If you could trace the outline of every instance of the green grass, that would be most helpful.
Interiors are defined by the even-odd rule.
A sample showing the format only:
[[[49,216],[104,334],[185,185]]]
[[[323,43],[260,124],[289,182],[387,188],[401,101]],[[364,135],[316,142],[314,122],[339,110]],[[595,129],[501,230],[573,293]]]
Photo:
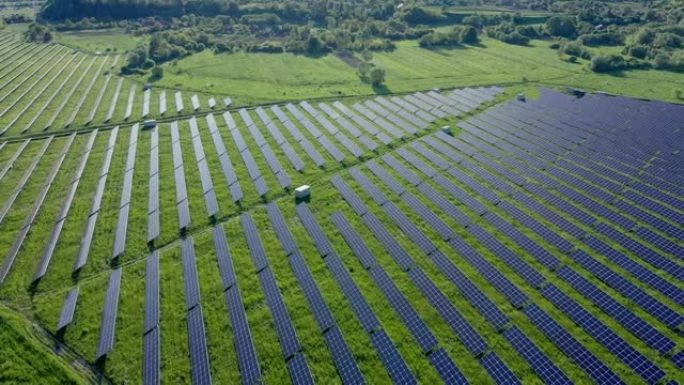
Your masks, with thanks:
[[[86,377],[64,359],[54,354],[46,341],[45,335],[20,314],[0,304],[0,349],[0,383],[9,385],[20,384],[85,384],[89,383]]]
[[[560,59],[554,50],[548,48],[550,42],[534,41],[527,47],[510,45],[484,37],[480,45],[460,48],[427,50],[419,47],[416,41],[398,41],[396,51],[374,53],[374,62],[387,70],[386,91],[400,93],[437,87],[446,88],[493,84],[515,84],[527,82],[553,86],[570,86],[619,93],[637,97],[676,101],[675,90],[681,88],[682,74],[652,70],[631,71],[615,74],[597,74],[588,70],[585,60],[575,64]],[[208,51],[179,60],[176,64],[164,64],[165,74],[159,86],[184,88],[190,90],[229,94],[239,105],[301,99],[376,94],[371,86],[360,81],[355,69],[331,54],[317,58],[300,55],[250,53],[218,54]]]
[[[72,31],[59,32],[55,36],[55,41],[61,44],[87,52],[92,53],[111,51],[120,53],[124,53],[133,50],[137,45],[145,40],[145,37],[135,36],[118,29],[112,29],[108,30],[94,30]]]

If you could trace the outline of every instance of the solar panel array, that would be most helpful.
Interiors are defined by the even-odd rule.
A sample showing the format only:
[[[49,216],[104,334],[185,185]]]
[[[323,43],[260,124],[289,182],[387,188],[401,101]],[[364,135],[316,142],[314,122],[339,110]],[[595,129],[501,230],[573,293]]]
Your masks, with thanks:
[[[119,127],[113,128],[110,134],[101,169],[94,196],[93,195],[91,207],[83,235],[82,235],[78,254],[73,268],[73,272],[79,271],[87,262],[89,254],[97,220],[100,210],[106,184],[118,135]]]
[[[160,184],[159,161],[159,134],[158,127],[156,126],[151,129],[150,136],[150,158],[149,183],[148,206],[148,229],[147,242],[152,243],[160,236]]]
[[[53,255],[72,206],[78,187],[93,147],[98,131],[94,130],[90,135],[86,144],[85,150],[81,156],[77,167],[74,173],[74,177],[67,191],[67,193],[62,203],[58,218],[54,225],[47,244],[44,249],[39,263],[33,278],[34,283],[44,277],[46,273]]]
[[[183,160],[178,121],[171,122],[171,134],[173,161],[176,196],[176,203],[179,219],[179,228],[181,232],[185,231],[189,226],[191,221],[185,174],[184,162]]]
[[[189,121],[190,130],[192,139],[195,156],[202,186],[207,213],[209,217],[217,217],[219,209],[214,186],[205,154],[197,123],[196,118],[192,117]]]
[[[125,169],[124,174],[122,192],[119,208],[119,216],[113,248],[112,259],[118,258],[124,253],[126,240],[126,236],[128,225],[128,218],[130,209],[131,197],[132,193],[135,162],[136,159],[139,125],[135,123],[131,128]]]
[[[35,274],[35,286],[52,288],[53,280],[37,283],[46,273],[64,227],[92,149],[104,160],[87,197],[92,196],[74,272],[86,265],[95,234],[101,234],[97,217],[115,217],[115,257],[123,254],[128,221],[138,137],[150,136],[150,172],[147,233],[151,255],[146,257],[141,367],[143,383],[159,384],[168,367],[161,333],[171,318],[164,303],[174,296],[160,267],[181,262],[186,312],[175,320],[187,321],[189,371],[183,375],[194,383],[208,383],[224,369],[213,367],[216,319],[216,300],[206,295],[219,288],[224,292],[229,318],[221,321],[233,340],[238,371],[230,375],[246,384],[258,383],[272,375],[270,363],[287,370],[293,383],[314,383],[322,367],[333,368],[342,383],[361,383],[380,376],[397,383],[415,383],[425,378],[460,384],[487,376],[495,383],[645,382],[668,383],[684,360],[676,339],[684,322],[677,306],[682,304],[680,247],[682,204],[677,143],[682,132],[675,119],[649,120],[656,110],[666,117],[678,111],[669,105],[587,95],[586,101],[543,90],[540,101],[513,101],[465,118],[457,134],[422,132],[440,117],[460,115],[493,98],[499,91],[485,88],[374,98],[346,106],[337,102],[237,110],[239,124],[229,112],[223,114],[230,138],[224,138],[211,113],[205,117],[219,160],[214,162],[212,149],[205,152],[200,123],[194,116],[183,133],[176,122],[170,124],[171,147],[160,153],[159,142],[165,126],[138,133],[139,126],[132,127],[127,147],[115,152],[118,128],[111,129],[96,148],[96,131],[79,143],[71,137],[0,144],[5,163],[0,175],[15,178],[1,219],[12,218],[14,202],[30,189],[40,190],[21,226],[1,273],[5,278],[63,164],[73,165],[61,182],[68,187],[57,193],[62,204],[47,221],[52,231]],[[244,237],[235,266],[222,224],[213,224],[213,243],[221,284],[205,283],[206,235],[194,234],[200,245],[181,230],[181,259],[161,259],[154,240],[160,237],[159,218],[166,193],[160,184],[160,161],[170,150],[175,178],[175,200],[181,223],[190,223],[190,201],[201,191],[211,221],[218,220],[218,188],[240,203],[243,192],[227,152],[236,148],[257,191],[267,191],[266,179],[288,188],[288,165],[301,172],[309,160],[320,166],[349,160],[349,154],[363,162],[330,176],[330,183],[348,207],[318,205],[317,200],[286,207],[287,217],[270,197],[231,206],[226,232]],[[86,273],[110,272],[103,309],[96,359],[103,360],[114,348],[117,318],[130,316],[130,300],[117,316],[122,267],[111,271],[94,265]],[[68,339],[85,325],[76,310],[87,313],[93,285],[79,282],[51,297],[63,302],[56,329]],[[181,142],[187,138],[192,145],[199,176],[186,179]],[[121,196],[104,195],[111,164],[119,167]],[[332,363],[322,362],[306,348],[313,339],[324,343]],[[302,323],[314,321],[320,330],[300,339]],[[275,349],[262,347],[264,330],[279,341]],[[255,312],[269,311],[266,324],[253,324]],[[391,152],[366,155],[382,144],[392,144]],[[223,172],[226,183],[215,183],[209,172]],[[635,128],[647,125],[653,130],[648,139]],[[321,190],[327,202],[336,201],[327,186]],[[371,364],[387,373],[365,373]],[[293,292],[306,302],[292,306]],[[274,176],[261,174],[264,160]],[[604,109],[622,124],[604,119]],[[283,267],[291,270],[288,277],[281,277]],[[302,309],[314,317],[301,319]],[[40,160],[51,152],[50,163]]]

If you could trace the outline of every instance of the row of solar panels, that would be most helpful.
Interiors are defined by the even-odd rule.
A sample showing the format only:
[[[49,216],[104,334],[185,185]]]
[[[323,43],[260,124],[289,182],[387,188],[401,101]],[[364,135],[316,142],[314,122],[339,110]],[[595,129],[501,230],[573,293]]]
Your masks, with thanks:
[[[510,265],[512,269],[519,272],[530,284],[539,286],[539,282],[530,278],[530,272],[525,273],[525,269],[521,269],[523,262],[516,256],[491,237],[483,236],[481,229],[472,225],[468,228],[472,232],[473,228],[477,229],[475,235],[480,235],[480,241],[502,258]],[[636,357],[637,362],[631,360],[632,367],[639,370],[645,370],[644,367],[649,367],[650,371],[643,371],[638,374],[645,376],[649,381],[654,378],[658,379],[664,377],[664,372],[654,367],[652,364],[644,363],[644,357],[639,355],[634,355],[634,350],[623,346],[624,349],[619,352],[629,359]],[[416,235],[421,233],[418,229],[410,225],[408,220],[405,216],[399,215],[391,209],[387,209],[395,206],[389,201],[379,202],[401,229],[419,245],[426,242]],[[413,202],[407,202],[422,218],[426,222],[438,230],[438,226],[435,225],[435,218],[432,218],[423,211],[419,209],[415,201]],[[359,179],[357,172],[355,176],[366,189],[370,187],[368,179]],[[434,253],[434,248],[420,247],[427,253]],[[519,306],[523,305],[526,298],[511,303]],[[503,289],[505,286],[495,282],[494,285]],[[510,299],[510,290],[502,290],[502,292],[508,294]],[[464,253],[461,249],[461,255],[468,255],[468,253]],[[483,266],[481,264],[478,268],[482,271]],[[623,354],[625,350],[631,354]],[[503,277],[499,277],[500,282]],[[534,271],[531,276],[534,277]],[[480,264],[484,263],[480,260]]]

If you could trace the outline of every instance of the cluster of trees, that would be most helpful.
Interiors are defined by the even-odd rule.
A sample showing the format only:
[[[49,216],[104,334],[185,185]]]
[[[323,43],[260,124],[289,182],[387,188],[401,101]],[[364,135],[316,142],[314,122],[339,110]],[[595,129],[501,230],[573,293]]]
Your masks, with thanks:
[[[26,15],[13,13],[15,14],[10,14],[2,16],[2,21],[5,25],[6,24],[29,23],[33,21],[33,19]]]
[[[386,75],[386,71],[372,62],[373,56],[372,52],[368,51],[363,51],[362,56],[363,60],[359,66],[357,72],[361,80],[372,85],[374,87],[379,87],[384,85]]]
[[[420,38],[419,43],[420,46],[425,48],[436,47],[451,47],[463,44],[473,44],[478,42],[478,32],[473,26],[456,26],[447,32],[434,31],[424,35]]]
[[[53,40],[53,33],[52,29],[48,26],[41,24],[31,23],[27,29],[24,33],[24,37],[26,41],[30,42],[34,42],[47,43]]]

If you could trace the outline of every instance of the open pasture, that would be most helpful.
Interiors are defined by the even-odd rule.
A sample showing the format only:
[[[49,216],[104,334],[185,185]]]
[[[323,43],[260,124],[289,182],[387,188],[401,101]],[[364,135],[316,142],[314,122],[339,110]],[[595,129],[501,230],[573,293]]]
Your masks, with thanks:
[[[218,113],[200,113],[147,129],[139,124],[42,139],[19,139],[0,143],[0,190],[12,192],[1,201],[0,297],[19,308],[27,309],[116,383],[364,383],[664,383],[681,373],[682,241],[683,204],[680,105],[588,94],[579,98],[543,89],[539,100],[513,101],[482,109],[500,100],[502,88],[492,87],[369,98],[355,102],[303,102]],[[311,184],[311,200],[293,202],[292,187]]]
[[[618,93],[635,97],[681,102],[676,93],[681,87],[680,73],[655,70],[635,70],[614,74],[597,74],[586,68],[587,62],[581,59],[575,64],[560,59],[556,51],[549,48],[550,42],[534,40],[526,47],[511,45],[492,39],[483,37],[478,45],[446,49],[426,49],[419,47],[417,41],[399,41],[395,50],[387,52],[374,52],[373,62],[386,70],[386,81],[383,88],[377,90],[360,80],[354,68],[333,54],[317,57],[303,55],[251,53],[217,54],[207,51],[164,65],[164,78],[157,83],[161,86],[181,88],[193,91],[231,95],[238,104],[255,104],[304,99],[358,95],[372,96],[378,93],[399,93],[430,89],[434,87],[448,88],[473,86],[527,84],[578,87],[590,90]]]

